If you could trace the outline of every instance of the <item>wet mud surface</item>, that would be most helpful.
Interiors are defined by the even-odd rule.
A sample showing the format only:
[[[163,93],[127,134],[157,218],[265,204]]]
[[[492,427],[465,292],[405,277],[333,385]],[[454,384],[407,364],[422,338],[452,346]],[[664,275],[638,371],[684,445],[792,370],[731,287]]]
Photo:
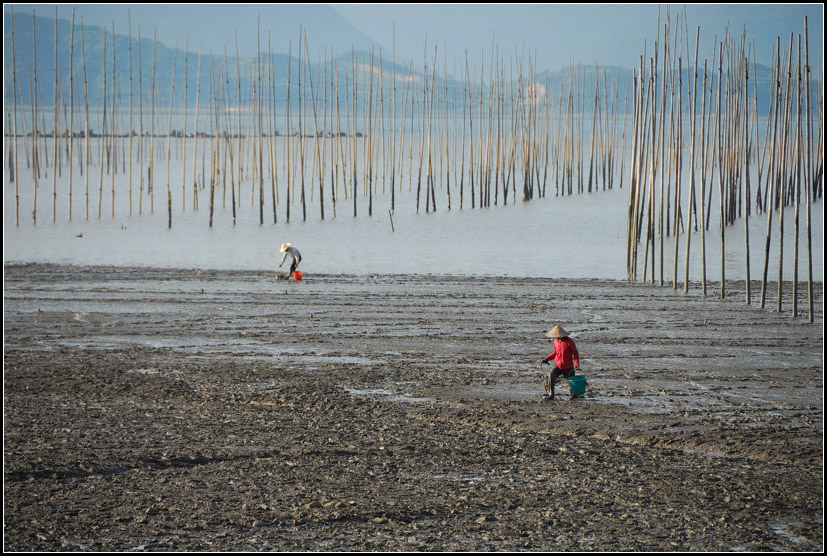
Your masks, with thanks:
[[[816,288],[816,323],[782,312],[743,303],[743,284],[729,287],[728,298],[630,283],[605,281],[426,276],[318,276],[307,274],[302,282],[276,280],[273,272],[234,272],[23,265],[5,267],[4,325],[4,549],[13,551],[230,550],[498,551],[823,550],[823,305],[821,285]],[[542,401],[540,360],[552,349],[543,333],[559,322],[576,340],[589,390],[573,401],[560,384],[556,401]]]

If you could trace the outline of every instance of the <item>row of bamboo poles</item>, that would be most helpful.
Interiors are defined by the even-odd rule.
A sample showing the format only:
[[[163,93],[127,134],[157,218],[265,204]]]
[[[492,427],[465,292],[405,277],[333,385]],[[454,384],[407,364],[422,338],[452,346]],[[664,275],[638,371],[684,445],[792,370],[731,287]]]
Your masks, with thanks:
[[[738,41],[728,35],[713,45],[713,57],[699,65],[698,54],[700,29],[696,29],[691,73],[682,69],[692,51],[692,38],[685,25],[683,34],[665,22],[651,58],[643,56],[635,78],[627,252],[628,277],[665,285],[668,259],[664,253],[668,241],[672,241],[671,287],[679,286],[679,258],[683,254],[683,289],[688,292],[690,281],[690,253],[693,239],[701,241],[700,282],[703,295],[707,295],[706,238],[711,222],[717,219],[720,237],[720,298],[726,297],[725,257],[727,232],[739,217],[743,225],[746,304],[752,303],[750,268],[750,215],[766,215],[766,233],[760,300],[761,308],[767,303],[770,250],[774,232],[778,243],[777,312],[782,308],[785,221],[793,210],[794,242],[792,289],[792,313],[797,316],[800,247],[806,247],[809,320],[813,320],[812,236],[811,206],[823,193],[823,77],[818,78],[818,91],[813,94],[806,19],[803,37],[791,35],[787,52],[782,52],[780,38],[776,42],[773,70],[774,90],[762,142],[759,138],[757,92],[749,77],[756,74],[754,55],[743,34]],[[805,211],[805,223],[799,221],[802,205]],[[684,84],[682,76],[688,75],[691,81]],[[681,253],[681,233],[685,244]],[[688,148],[689,161],[683,159]]]
[[[397,71],[395,52],[389,67],[382,51],[359,55],[352,51],[347,65],[331,54],[313,65],[304,32],[288,58],[286,98],[278,97],[269,34],[266,47],[259,42],[259,56],[243,70],[238,52],[204,58],[201,48],[196,69],[190,67],[188,56],[180,69],[174,57],[168,107],[158,105],[154,40],[151,67],[142,67],[140,29],[134,59],[130,24],[128,62],[116,59],[115,30],[104,31],[103,106],[90,108],[83,21],[78,30],[83,68],[70,67],[61,77],[55,62],[53,106],[47,106],[38,80],[36,47],[32,72],[17,71],[12,26],[11,72],[6,74],[7,110],[10,180],[15,182],[16,221],[19,225],[20,192],[17,187],[21,164],[34,181],[32,219],[38,221],[38,190],[51,181],[51,220],[58,220],[58,206],[66,206],[70,221],[80,185],[84,218],[103,218],[105,192],[109,197],[109,216],[115,218],[116,197],[128,196],[128,214],[154,212],[159,182],[165,198],[170,228],[175,207],[197,210],[207,201],[211,227],[215,209],[231,207],[234,224],[242,201],[256,206],[260,223],[281,218],[289,223],[299,205],[303,221],[312,202],[317,205],[321,220],[346,206],[357,217],[357,197],[366,200],[368,214],[373,215],[375,198],[381,192],[393,214],[399,191],[415,192],[415,211],[436,212],[439,197],[442,208],[483,208],[546,196],[547,190],[561,196],[612,188],[625,145],[619,139],[625,128],[620,102],[621,84],[596,70],[590,80],[585,67],[571,66],[561,80],[555,99],[547,71],[541,81],[531,55],[515,52],[507,56],[500,54],[493,39],[488,61],[482,52],[478,61],[466,51],[463,61],[453,63],[450,80],[447,54],[435,47],[423,49],[422,71]],[[189,72],[198,75],[195,107],[188,105]],[[21,102],[27,84],[32,101],[25,108]],[[75,23],[73,18],[70,45],[76,48]],[[171,175],[173,159],[182,175]],[[176,98],[176,74],[183,84]]]
[[[289,51],[285,94],[279,94],[269,34],[252,62],[243,64],[237,48],[220,56],[199,54],[195,69],[185,56],[182,79],[175,48],[170,82],[158,85],[154,39],[151,65],[147,68],[138,29],[137,56],[133,56],[130,24],[128,62],[116,59],[114,24],[103,36],[102,106],[91,107],[83,23],[76,38],[73,17],[69,48],[80,47],[83,68],[71,67],[61,75],[55,62],[54,97],[49,107],[38,82],[36,47],[30,71],[17,71],[12,25],[11,71],[5,77],[9,176],[15,187],[15,216],[19,226],[21,164],[32,177],[32,219],[38,221],[38,191],[51,181],[51,220],[56,222],[60,205],[71,221],[79,176],[85,218],[103,218],[106,189],[111,219],[116,215],[116,198],[128,197],[128,214],[154,212],[157,189],[165,196],[169,228],[175,211],[208,209],[210,227],[216,211],[231,208],[234,226],[244,207],[252,207],[259,223],[305,219],[315,206],[321,220],[341,212],[373,215],[377,203],[384,202],[392,218],[404,190],[416,213],[503,205],[552,195],[569,195],[609,189],[629,178],[627,265],[629,279],[666,283],[667,241],[673,246],[672,287],[678,288],[680,254],[684,255],[683,288],[688,291],[692,237],[700,238],[702,292],[707,295],[706,234],[717,221],[721,247],[720,297],[726,296],[725,252],[727,232],[740,218],[744,227],[747,303],[751,302],[749,231],[751,215],[767,215],[761,306],[766,302],[770,245],[775,232],[782,260],[785,212],[793,209],[795,232],[793,311],[797,311],[800,208],[805,207],[810,319],[812,315],[811,204],[823,195],[823,78],[813,94],[807,37],[792,38],[785,54],[777,40],[771,103],[765,129],[759,129],[755,55],[743,36],[714,41],[712,58],[699,63],[699,28],[693,42],[686,23],[660,25],[653,55],[625,78],[573,64],[552,83],[552,74],[537,71],[533,56],[518,52],[501,54],[493,38],[488,56],[468,54],[449,65],[447,52],[425,45],[421,65],[412,60],[404,72],[380,50],[336,58],[332,51],[312,61],[305,32]],[[196,75],[195,107],[188,105],[191,71]],[[777,310],[781,310],[783,266],[779,260]],[[30,102],[22,104],[27,84]]]

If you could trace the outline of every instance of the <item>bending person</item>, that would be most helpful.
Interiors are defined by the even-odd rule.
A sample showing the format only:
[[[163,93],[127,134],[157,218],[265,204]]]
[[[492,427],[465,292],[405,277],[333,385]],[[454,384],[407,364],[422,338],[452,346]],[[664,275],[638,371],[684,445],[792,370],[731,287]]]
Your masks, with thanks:
[[[281,245],[280,252],[284,253],[281,263],[278,265],[281,269],[288,256],[292,257],[292,264],[291,264],[289,276],[293,276],[293,275],[302,259],[301,255],[298,249],[294,248],[290,243],[286,243]]]

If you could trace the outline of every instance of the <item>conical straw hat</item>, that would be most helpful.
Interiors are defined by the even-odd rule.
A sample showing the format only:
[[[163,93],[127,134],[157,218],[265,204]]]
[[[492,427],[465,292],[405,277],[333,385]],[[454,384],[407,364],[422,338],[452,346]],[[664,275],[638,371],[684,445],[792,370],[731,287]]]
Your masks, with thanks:
[[[568,332],[559,325],[555,325],[553,329],[546,334],[547,337],[554,338],[563,338],[569,336]]]
[[[284,252],[287,251],[290,246],[290,243],[283,243],[280,248],[280,252]]]

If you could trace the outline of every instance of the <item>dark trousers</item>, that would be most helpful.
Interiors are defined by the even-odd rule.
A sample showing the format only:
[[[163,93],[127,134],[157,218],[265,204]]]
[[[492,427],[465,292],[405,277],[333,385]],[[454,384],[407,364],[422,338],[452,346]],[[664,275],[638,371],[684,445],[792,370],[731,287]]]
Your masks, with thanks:
[[[575,375],[575,368],[564,370],[559,368],[554,364],[550,372],[548,386],[549,384],[549,396],[553,399],[554,397],[555,385],[557,381],[560,376],[564,376],[565,378],[569,378]]]

